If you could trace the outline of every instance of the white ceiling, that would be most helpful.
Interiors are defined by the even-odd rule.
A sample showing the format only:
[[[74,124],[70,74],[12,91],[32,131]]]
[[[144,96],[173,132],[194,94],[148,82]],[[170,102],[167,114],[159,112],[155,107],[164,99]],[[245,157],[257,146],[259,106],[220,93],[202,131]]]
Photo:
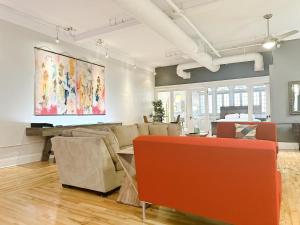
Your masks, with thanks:
[[[95,49],[96,40],[100,38],[104,41],[109,50],[119,52],[153,67],[170,65],[185,62],[189,60],[177,50],[175,46],[162,38],[143,24],[139,24],[117,27],[107,31],[109,24],[112,19],[116,18],[118,22],[122,19],[127,19],[132,17],[120,8],[111,0],[53,0],[49,1],[43,0],[0,0],[0,4],[7,6],[13,9],[39,19],[53,25],[68,26],[73,26],[76,30],[75,35],[87,34],[84,38],[76,43],[90,49]],[[229,0],[173,0],[179,7],[183,8],[185,13],[210,42],[219,50],[230,48],[250,43],[258,39],[263,38],[266,32],[266,24],[262,17],[265,13],[273,13],[274,17],[271,22],[271,32],[275,34],[280,34],[290,30],[296,29],[300,30],[300,0]],[[174,14],[164,0],[151,0],[168,14],[173,17],[175,22],[188,34],[193,38],[197,39],[193,31],[186,25],[184,21]],[[262,49],[253,48],[248,51],[258,51]],[[300,38],[299,34],[292,38]],[[222,52],[222,54],[230,54],[230,52]],[[91,30],[93,35],[88,34]]]

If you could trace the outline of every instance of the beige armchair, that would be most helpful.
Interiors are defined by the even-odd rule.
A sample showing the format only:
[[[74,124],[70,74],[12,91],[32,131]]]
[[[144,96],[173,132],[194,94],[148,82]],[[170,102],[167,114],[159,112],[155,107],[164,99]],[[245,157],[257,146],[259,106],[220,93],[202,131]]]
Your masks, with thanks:
[[[113,162],[110,154],[102,137],[55,137],[51,139],[52,143],[52,147],[54,152],[57,164],[60,180],[63,185],[68,185],[91,190],[103,193],[106,193],[120,186],[124,176],[124,170],[117,170]]]

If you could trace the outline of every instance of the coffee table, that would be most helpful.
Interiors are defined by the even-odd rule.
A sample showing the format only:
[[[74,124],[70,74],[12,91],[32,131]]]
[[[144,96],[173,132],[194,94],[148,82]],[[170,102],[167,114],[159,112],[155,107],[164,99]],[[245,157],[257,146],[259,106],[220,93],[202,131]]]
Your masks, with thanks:
[[[122,166],[125,173],[125,176],[120,189],[119,195],[117,199],[117,201],[121,203],[138,207],[141,207],[141,202],[139,201],[138,194],[136,178],[136,173],[134,156],[134,152],[133,147],[116,152],[117,156]]]
[[[188,133],[190,134],[185,134],[185,136],[201,137],[207,137],[208,135],[208,133]]]

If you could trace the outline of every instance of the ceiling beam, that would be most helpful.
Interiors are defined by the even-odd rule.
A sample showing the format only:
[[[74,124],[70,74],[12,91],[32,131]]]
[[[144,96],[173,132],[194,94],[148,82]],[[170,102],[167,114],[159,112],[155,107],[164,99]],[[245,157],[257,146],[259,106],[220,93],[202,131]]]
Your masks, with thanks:
[[[119,23],[113,24],[107,25],[109,26],[100,27],[84,32],[80,33],[75,36],[75,41],[77,41],[77,42],[92,38],[100,35],[109,33],[127,28],[128,27],[136,26],[136,25],[140,24],[138,21],[133,18],[129,18],[131,19],[127,19]]]

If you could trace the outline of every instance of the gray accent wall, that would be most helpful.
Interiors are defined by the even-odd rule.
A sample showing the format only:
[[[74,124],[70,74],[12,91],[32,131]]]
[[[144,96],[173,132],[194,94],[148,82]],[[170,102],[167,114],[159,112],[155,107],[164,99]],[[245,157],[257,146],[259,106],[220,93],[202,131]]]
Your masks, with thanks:
[[[291,123],[300,123],[300,115],[289,115],[288,94],[288,81],[300,81],[300,40],[294,40],[292,41],[284,42],[279,49],[273,50],[273,65],[270,69],[270,77],[271,99],[271,111],[272,121],[278,123],[278,131],[279,141],[292,142],[297,141],[292,132],[291,127]]]
[[[269,65],[273,63],[272,53],[263,53],[265,65],[264,71],[256,72],[254,70],[254,62],[250,62],[238,63],[234,64],[222,65],[219,71],[214,73],[205,68],[198,68],[187,71],[191,71],[191,79],[183,79],[177,75],[176,70],[177,65],[164,67],[156,68],[155,85],[156,87],[161,86],[176,85],[194,83],[206,82],[224,80],[236,79],[252,77],[269,76]]]

